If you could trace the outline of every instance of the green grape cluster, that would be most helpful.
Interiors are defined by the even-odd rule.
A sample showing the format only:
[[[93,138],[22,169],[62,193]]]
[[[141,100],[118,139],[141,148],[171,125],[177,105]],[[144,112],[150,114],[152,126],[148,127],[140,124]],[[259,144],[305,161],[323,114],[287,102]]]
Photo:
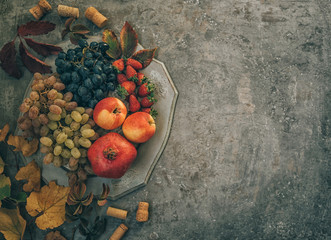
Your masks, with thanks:
[[[83,166],[88,163],[87,154],[87,149],[91,146],[92,142],[99,138],[99,134],[94,130],[95,124],[91,117],[93,113],[93,109],[89,108],[86,109],[82,107],[75,107],[73,108],[67,108],[63,107],[55,111],[51,111],[46,115],[49,119],[48,124],[42,126],[41,136],[40,141],[42,145],[41,151],[46,154],[43,160],[45,164],[53,163],[53,165],[59,167],[64,165],[68,166],[70,170],[75,171],[77,170],[79,166]]]

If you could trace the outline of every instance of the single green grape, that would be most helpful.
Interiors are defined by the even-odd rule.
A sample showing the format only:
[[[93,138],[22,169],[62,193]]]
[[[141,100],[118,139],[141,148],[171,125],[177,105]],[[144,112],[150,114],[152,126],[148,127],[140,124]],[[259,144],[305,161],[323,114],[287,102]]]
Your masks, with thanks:
[[[63,132],[62,132],[56,137],[56,141],[59,145],[60,144],[64,143],[68,136]]]
[[[49,123],[47,125],[48,128],[54,131],[55,130],[58,128],[58,123],[55,121],[49,121]]]
[[[51,112],[50,111],[47,115],[50,120],[55,121],[60,121],[61,119],[61,114],[55,114]]]
[[[81,131],[83,137],[85,138],[89,138],[94,136],[95,135],[95,131],[92,129],[83,129],[85,130]]]
[[[56,145],[54,148],[53,153],[55,156],[59,156],[62,152],[63,149],[62,148],[60,145]]]
[[[79,150],[77,149],[79,148],[74,147],[76,148],[71,149],[71,154],[74,158],[79,159],[81,156],[81,154]]]
[[[69,149],[73,149],[75,146],[75,145],[72,139],[66,139],[65,142],[65,146],[69,148]]]
[[[71,114],[72,119],[77,122],[80,123],[82,120],[82,115],[77,111],[72,111]]]
[[[46,146],[49,147],[53,144],[53,141],[48,137],[41,137],[40,140],[41,143]]]
[[[82,119],[80,123],[83,125],[84,124],[86,124],[89,119],[89,115],[85,113],[83,114],[82,115]]]
[[[62,150],[61,156],[64,158],[70,158],[71,156],[71,154],[70,150],[69,150],[65,148],[65,149]]]
[[[68,125],[70,125],[72,123],[73,119],[72,120],[71,115],[67,114],[69,115],[66,115],[65,119],[65,123]]]
[[[82,147],[89,148],[91,145],[92,144],[90,140],[86,138],[82,137],[80,138],[79,139],[79,143]]]

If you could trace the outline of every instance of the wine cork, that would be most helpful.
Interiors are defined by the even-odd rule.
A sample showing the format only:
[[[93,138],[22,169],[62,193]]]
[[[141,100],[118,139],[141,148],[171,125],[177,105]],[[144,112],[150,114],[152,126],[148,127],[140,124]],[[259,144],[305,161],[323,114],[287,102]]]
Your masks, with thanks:
[[[119,224],[121,225],[117,228],[109,239],[110,240],[119,240],[123,237],[125,233],[128,229],[128,227],[123,224]]]
[[[67,6],[63,5],[58,5],[58,15],[65,17],[70,17],[79,18],[79,9],[77,8]]]
[[[107,216],[111,216],[116,218],[123,219],[123,220],[126,219],[127,215],[128,212],[125,210],[120,209],[111,207],[108,207],[107,212]]]
[[[149,206],[149,203],[145,202],[139,202],[138,209],[136,215],[136,220],[139,222],[144,222],[148,221],[149,214],[148,210]]]
[[[91,21],[100,28],[104,27],[106,24],[108,20],[108,19],[99,12],[98,11],[98,10],[93,7],[89,7],[85,12],[85,17]]]
[[[29,11],[37,21],[38,20],[44,15],[44,13],[42,9],[39,5],[37,5],[35,6],[30,9],[29,10]]]
[[[38,4],[30,9],[29,8],[29,12],[33,15],[36,20],[39,20],[44,14],[48,12],[52,9],[50,4],[45,0],[40,0]]]
[[[45,13],[50,11],[52,8],[50,4],[45,0],[40,0],[38,4],[43,10]]]

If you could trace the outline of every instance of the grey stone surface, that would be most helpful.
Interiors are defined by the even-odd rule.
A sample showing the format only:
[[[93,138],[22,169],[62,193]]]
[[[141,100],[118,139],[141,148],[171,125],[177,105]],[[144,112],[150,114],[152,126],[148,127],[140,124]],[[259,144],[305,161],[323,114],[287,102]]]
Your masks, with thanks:
[[[109,27],[118,32],[125,21],[129,21],[139,34],[140,43],[146,48],[159,47],[156,58],[165,63],[179,92],[172,130],[168,143],[157,165],[147,186],[111,203],[114,206],[129,210],[129,217],[125,222],[130,228],[124,239],[200,239],[331,239],[330,188],[331,182],[330,162],[331,122],[330,82],[331,38],[331,0],[276,1],[272,0],[182,0],[156,1],[139,0],[77,1],[49,1],[55,9],[58,3],[79,7],[82,15],[87,6],[93,5],[110,19]],[[0,126],[7,122],[14,128],[19,106],[26,87],[31,78],[30,72],[19,80],[10,78],[1,70],[0,107]],[[16,26],[32,19],[28,10],[37,2],[18,0],[1,0],[0,5],[0,44],[4,44],[15,36]],[[65,21],[53,11],[43,18],[57,24],[57,30],[40,38],[53,44],[60,41],[60,32]],[[136,223],[135,212],[139,201],[148,201],[150,205],[150,220],[146,223]],[[99,239],[107,239],[122,221],[108,217],[107,232]],[[73,224],[66,224],[59,228],[69,240]],[[45,233],[37,230],[33,232],[34,239],[41,239]],[[99,30],[82,17],[79,21],[88,24],[95,31]],[[13,157],[1,147],[1,154],[8,158]]]

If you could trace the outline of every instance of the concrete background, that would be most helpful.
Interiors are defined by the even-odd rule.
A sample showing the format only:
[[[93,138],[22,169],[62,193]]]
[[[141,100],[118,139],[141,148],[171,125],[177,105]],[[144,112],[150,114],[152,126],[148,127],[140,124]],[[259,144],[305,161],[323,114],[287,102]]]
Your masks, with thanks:
[[[79,7],[82,15],[88,6],[93,5],[111,20],[107,27],[119,32],[125,20],[129,21],[138,33],[140,43],[147,48],[158,47],[157,59],[165,63],[180,94],[178,100],[170,138],[147,186],[112,203],[113,205],[131,211],[126,222],[130,229],[123,239],[199,240],[228,239],[331,239],[330,191],[331,181],[330,163],[331,123],[330,79],[331,75],[331,31],[331,0],[250,0],[153,0],[65,1],[51,0],[54,9],[59,4]],[[26,72],[23,79],[18,80],[8,77],[1,69],[0,108],[0,127],[8,121],[13,129],[23,95],[32,75]],[[28,10],[38,1],[10,0],[0,0],[0,46],[14,38],[17,25],[33,20]],[[60,33],[65,21],[54,10],[42,19],[57,23],[57,29],[41,39],[49,43],[56,43],[61,40]],[[150,205],[150,221],[142,224],[135,221],[135,211],[139,201],[148,201]],[[122,221],[108,218],[107,230],[100,239],[107,239]],[[76,224],[66,224],[59,228],[66,238],[71,239],[71,230]],[[82,16],[78,21],[86,24],[98,35],[100,31]],[[40,239],[47,233],[36,230],[32,233],[34,239]],[[1,153],[4,158],[13,158],[2,146]]]

